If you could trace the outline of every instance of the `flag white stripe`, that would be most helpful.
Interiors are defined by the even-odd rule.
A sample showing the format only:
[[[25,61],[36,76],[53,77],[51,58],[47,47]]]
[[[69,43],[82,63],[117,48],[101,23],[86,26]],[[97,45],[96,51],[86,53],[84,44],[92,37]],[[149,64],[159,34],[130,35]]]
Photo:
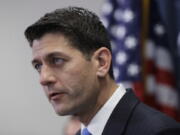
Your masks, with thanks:
[[[164,84],[158,84],[157,87],[156,94],[155,92],[156,100],[157,100],[159,104],[166,106],[177,108],[178,106],[178,92],[177,94],[176,90],[169,86]]]
[[[156,55],[156,61],[157,67],[161,69],[165,69],[171,71],[173,71],[173,67],[172,64],[173,66],[172,62],[169,51],[168,51],[165,49],[161,47],[159,47],[155,50],[158,51],[156,53],[157,57]]]

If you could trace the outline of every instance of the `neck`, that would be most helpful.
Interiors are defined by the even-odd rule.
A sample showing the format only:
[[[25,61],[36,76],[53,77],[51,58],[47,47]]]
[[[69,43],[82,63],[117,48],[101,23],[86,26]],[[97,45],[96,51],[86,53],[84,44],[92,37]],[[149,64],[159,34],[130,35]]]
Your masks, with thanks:
[[[96,102],[92,107],[91,109],[90,109],[86,112],[82,114],[79,114],[78,116],[80,121],[86,126],[89,124],[92,119],[101,108],[113,94],[115,90],[116,90],[118,86],[115,82],[115,81],[109,78],[108,79],[102,80],[100,80],[100,85],[99,90],[100,88],[100,92],[99,94]]]

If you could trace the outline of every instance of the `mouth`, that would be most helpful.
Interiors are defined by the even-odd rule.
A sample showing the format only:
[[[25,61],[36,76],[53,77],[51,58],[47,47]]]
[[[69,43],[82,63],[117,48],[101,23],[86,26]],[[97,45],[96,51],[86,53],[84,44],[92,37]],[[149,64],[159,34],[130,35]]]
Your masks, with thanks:
[[[53,92],[49,94],[49,100],[55,100],[53,101],[61,99],[65,94],[64,92]]]

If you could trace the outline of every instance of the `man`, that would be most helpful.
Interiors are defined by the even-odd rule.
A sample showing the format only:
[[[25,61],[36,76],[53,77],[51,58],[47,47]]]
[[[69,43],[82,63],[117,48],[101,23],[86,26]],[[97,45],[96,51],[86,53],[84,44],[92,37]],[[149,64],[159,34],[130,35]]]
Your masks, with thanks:
[[[39,74],[40,78],[40,82],[50,102],[58,115],[72,115],[77,117],[82,123],[81,130],[77,135],[84,135],[84,132],[88,133],[89,132],[93,135],[180,135],[180,126],[175,121],[161,113],[150,108],[139,101],[131,90],[125,90],[123,86],[116,84],[113,77],[112,62],[112,57],[110,43],[106,30],[97,16],[93,13],[85,9],[76,7],[71,7],[55,10],[54,12],[48,13],[26,29],[25,35],[31,46],[33,58],[32,64]]]

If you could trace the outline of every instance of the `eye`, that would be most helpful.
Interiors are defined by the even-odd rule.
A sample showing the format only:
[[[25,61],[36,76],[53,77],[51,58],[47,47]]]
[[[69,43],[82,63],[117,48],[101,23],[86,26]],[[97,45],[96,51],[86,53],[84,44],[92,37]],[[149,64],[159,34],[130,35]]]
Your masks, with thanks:
[[[35,65],[34,63],[34,67],[39,73],[42,66],[42,64],[36,63]]]
[[[64,59],[55,57],[53,58],[52,59],[52,63],[58,65],[63,63],[64,61]]]

